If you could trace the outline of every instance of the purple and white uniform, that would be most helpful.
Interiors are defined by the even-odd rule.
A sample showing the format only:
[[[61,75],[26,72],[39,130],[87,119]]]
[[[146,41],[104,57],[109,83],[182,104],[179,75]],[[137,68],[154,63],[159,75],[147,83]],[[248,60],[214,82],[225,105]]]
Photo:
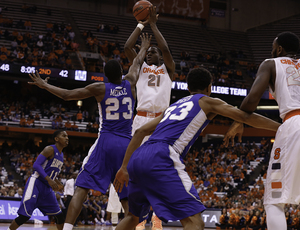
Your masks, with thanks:
[[[106,92],[102,101],[98,104],[100,119],[99,136],[93,145],[90,149],[88,154],[84,160],[76,181],[75,185],[80,187],[92,189],[99,191],[105,194],[110,184],[114,179],[117,172],[121,166],[128,145],[131,139],[131,135],[133,112],[135,100],[132,94],[130,83],[125,79],[120,85],[118,85],[111,83],[105,83]],[[127,197],[127,191],[126,189],[119,195],[120,199]]]
[[[24,193],[22,198],[20,207],[17,213],[26,216],[31,217],[33,211],[37,208],[45,215],[56,215],[62,212],[58,204],[55,194],[53,190],[45,179],[43,178],[35,171],[28,179],[25,186]],[[43,165],[44,170],[49,177],[53,180],[55,180],[56,176],[60,173],[63,162],[63,153],[58,151],[55,145],[51,145],[54,150],[54,156],[51,160],[46,160]]]
[[[133,153],[127,167],[130,179],[128,189],[129,211],[140,218],[140,221],[146,219],[151,205],[158,218],[166,222],[169,220],[180,220],[206,210],[204,206],[201,202],[197,192],[189,176],[185,170],[185,166],[182,160],[189,149],[209,122],[204,112],[199,105],[199,99],[206,95],[196,94],[181,99],[167,108],[162,119],[149,139]]]

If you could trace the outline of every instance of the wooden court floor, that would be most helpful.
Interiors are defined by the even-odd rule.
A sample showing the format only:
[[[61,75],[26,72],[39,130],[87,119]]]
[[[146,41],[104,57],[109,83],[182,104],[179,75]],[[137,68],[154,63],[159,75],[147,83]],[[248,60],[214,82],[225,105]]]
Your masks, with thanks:
[[[47,224],[39,225],[29,224],[25,224],[18,228],[18,230],[33,230],[37,229],[42,230],[57,230],[56,226],[54,225]],[[88,226],[83,225],[81,226],[75,227],[72,229],[77,230],[113,230],[115,229],[111,226],[102,226],[98,225]],[[163,227],[164,230],[181,230],[184,228],[180,227]],[[0,230],[7,230],[7,229],[9,225],[8,223],[0,223]],[[146,230],[151,230],[151,227],[146,225]],[[210,228],[205,228],[205,230],[213,230]]]

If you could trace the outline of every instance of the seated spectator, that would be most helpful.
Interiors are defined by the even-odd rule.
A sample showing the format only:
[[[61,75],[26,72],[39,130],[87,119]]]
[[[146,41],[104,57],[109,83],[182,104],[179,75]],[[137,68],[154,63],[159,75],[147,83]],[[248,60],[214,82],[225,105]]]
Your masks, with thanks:
[[[8,51],[6,47],[5,46],[4,44],[1,48],[0,52],[6,54],[7,56]]]
[[[68,69],[72,69],[72,62],[70,57],[68,55],[68,58],[66,60],[66,65]]]
[[[75,36],[75,32],[71,29],[69,33],[68,34],[70,39],[73,40]]]
[[[52,22],[48,22],[46,25],[46,30],[51,32],[53,29],[53,23]]]
[[[34,120],[34,119],[28,116],[26,123],[27,123],[27,126],[31,127],[35,127]]]
[[[41,48],[45,45],[44,44],[42,40],[41,38],[36,44],[39,48]]]
[[[91,122],[88,122],[87,126],[86,124],[86,132],[91,132],[92,126]]]
[[[73,123],[71,127],[72,130],[75,131],[79,131],[78,126],[77,126],[75,121],[73,121]]]
[[[70,22],[66,27],[67,32],[70,32],[72,29],[72,25],[71,27]]]
[[[17,37],[17,41],[19,45],[20,45],[23,40],[23,38],[22,34],[19,33]]]
[[[8,61],[7,55],[5,53],[1,53],[0,58],[1,61],[5,63]]]
[[[22,198],[23,194],[23,192],[22,188],[19,188],[15,194],[14,193],[14,197]]]
[[[66,130],[71,130],[72,129],[72,125],[69,120],[68,118],[67,123],[66,121],[64,125]]]
[[[26,30],[31,30],[32,26],[31,21],[27,20],[24,22],[24,26]]]
[[[14,177],[12,174],[12,172],[9,172],[8,175],[8,179],[9,181],[13,181]]]
[[[76,114],[77,120],[78,121],[81,123],[82,121],[83,115],[80,109],[79,112]]]
[[[26,5],[28,4],[24,3],[22,6],[21,10],[24,12],[27,12],[29,8],[30,7]]]
[[[34,119],[36,121],[40,121],[40,115],[37,113],[36,112]]]
[[[24,127],[28,124],[26,124],[26,119],[24,113],[23,113],[20,119],[19,125],[22,127]]]
[[[98,132],[99,124],[95,121],[93,124],[91,130],[90,128],[91,132],[96,133]]]

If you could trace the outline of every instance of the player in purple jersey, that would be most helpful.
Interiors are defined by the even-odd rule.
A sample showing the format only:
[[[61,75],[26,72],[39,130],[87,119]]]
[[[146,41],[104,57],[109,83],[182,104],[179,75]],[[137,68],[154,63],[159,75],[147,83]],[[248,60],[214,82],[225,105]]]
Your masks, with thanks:
[[[38,73],[29,75],[33,81],[30,83],[38,86],[65,100],[77,100],[91,97],[95,97],[98,103],[100,119],[100,126],[98,139],[90,149],[88,154],[84,161],[76,180],[76,187],[74,195],[69,206],[63,230],[68,230],[72,229],[77,217],[81,211],[82,205],[90,188],[101,192],[105,194],[110,184],[114,180],[116,172],[121,166],[126,150],[131,138],[131,134],[133,111],[136,94],[135,89],[140,67],[143,62],[146,51],[150,44],[151,36],[143,34],[141,36],[142,43],[141,50],[135,59],[126,76],[122,79],[122,69],[118,61],[114,60],[107,62],[104,68],[105,74],[110,83],[104,83],[100,82],[91,84],[83,88],[68,90],[53,86],[48,84],[46,80],[41,79]],[[128,209],[127,190],[119,194],[120,200],[127,215]]]
[[[167,108],[163,114],[146,124],[136,131],[127,149],[122,165],[115,178],[114,185],[117,191],[122,191],[124,183],[128,186],[129,213],[117,226],[116,230],[127,229],[133,229],[139,222],[148,217],[150,204],[158,217],[164,221],[173,220],[180,220],[185,229],[204,229],[204,223],[200,214],[205,209],[190,178],[185,170],[185,165],[181,162],[189,148],[194,142],[206,125],[218,114],[222,115],[258,128],[262,128],[276,131],[280,124],[276,122],[257,114],[248,114],[234,107],[219,99],[209,97],[211,90],[211,73],[203,68],[197,68],[190,71],[187,78],[188,87],[191,95],[181,99]],[[149,140],[139,147],[144,137],[153,132]]]
[[[67,146],[69,141],[68,134],[62,130],[56,130],[53,135],[55,141],[55,145],[51,145],[44,148],[44,149],[39,155],[33,165],[35,172],[29,177],[25,186],[24,192],[18,212],[19,217],[15,218],[7,230],[14,230],[29,220],[33,211],[37,208],[45,215],[52,215],[55,217],[58,230],[62,230],[64,222],[64,216],[58,204],[54,191],[60,190],[64,187],[56,178],[60,171],[63,164],[63,155],[62,150]]]

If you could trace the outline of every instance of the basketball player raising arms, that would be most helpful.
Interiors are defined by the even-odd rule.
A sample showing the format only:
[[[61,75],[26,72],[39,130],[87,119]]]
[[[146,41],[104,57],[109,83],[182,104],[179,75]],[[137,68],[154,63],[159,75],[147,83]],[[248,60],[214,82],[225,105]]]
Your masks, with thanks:
[[[133,121],[132,134],[139,128],[159,115],[169,106],[170,102],[171,90],[173,75],[175,71],[175,63],[169,49],[166,41],[156,25],[158,18],[158,14],[156,14],[156,6],[149,7],[149,19],[143,22],[140,22],[126,42],[124,47],[125,53],[131,63],[136,56],[135,45],[138,37],[144,27],[149,24],[156,40],[158,46],[151,46],[147,51],[146,58],[146,62],[144,62],[140,70],[138,81],[136,86],[137,92],[137,113]],[[154,214],[152,220],[153,225],[151,229],[156,230],[162,229],[161,222]],[[137,229],[142,228],[143,230],[145,221],[142,226],[138,226]],[[144,143],[150,136],[146,136],[143,141]]]
[[[36,85],[65,100],[78,100],[93,97],[97,100],[100,118],[100,127],[98,137],[94,144],[93,144],[84,160],[75,184],[77,186],[68,208],[66,219],[63,230],[71,230],[82,208],[82,205],[90,189],[93,189],[105,194],[111,182],[113,182],[115,175],[122,163],[126,149],[131,139],[131,135],[133,112],[135,101],[135,88],[139,70],[144,58],[146,52],[150,44],[151,37],[142,33],[141,38],[142,42],[141,46],[141,50],[134,60],[127,74],[122,81],[122,69],[119,62],[115,60],[111,60],[107,62],[104,68],[104,72],[109,81],[108,83],[99,82],[91,84],[83,88],[79,88],[71,90],[61,88],[48,84],[46,80],[41,79],[38,73],[29,75],[33,81],[29,83]],[[119,195],[126,215],[128,211],[127,199],[127,190]]]
[[[270,157],[264,195],[264,205],[266,212],[267,228],[273,230],[286,230],[287,226],[284,208],[285,204],[300,204],[300,179],[299,175],[300,161],[300,87],[300,74],[299,72],[300,60],[295,58],[299,50],[299,40],[298,36],[290,32],[283,32],[276,37],[273,42],[272,55],[272,59],[266,59],[260,66],[254,82],[248,95],[243,101],[240,107],[241,110],[251,113],[256,109],[261,97],[268,86],[271,93],[278,103],[280,116],[284,122],[278,129]],[[235,122],[225,136],[225,144],[228,145],[228,141],[231,139],[233,144],[233,138],[237,133],[241,134],[242,130],[242,124]]]

